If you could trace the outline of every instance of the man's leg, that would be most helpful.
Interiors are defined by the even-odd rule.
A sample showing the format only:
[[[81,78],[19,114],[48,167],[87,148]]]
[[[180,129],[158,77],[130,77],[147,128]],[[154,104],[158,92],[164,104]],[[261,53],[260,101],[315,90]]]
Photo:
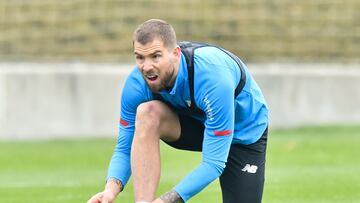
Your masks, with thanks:
[[[263,190],[265,174],[265,160],[267,140],[267,129],[263,135],[256,143],[249,145],[244,145],[236,144],[232,145],[230,150],[228,159],[225,170],[220,177],[220,183],[222,191],[223,203],[260,203],[262,199]]]
[[[137,109],[135,127],[135,133],[132,146],[131,155],[131,166],[133,178],[135,198],[135,202],[142,201],[152,202],[155,198],[155,195],[160,177],[160,153],[159,140],[162,139],[166,141],[176,141],[180,136],[180,123],[177,114],[166,105],[159,101],[151,101],[141,104]]]

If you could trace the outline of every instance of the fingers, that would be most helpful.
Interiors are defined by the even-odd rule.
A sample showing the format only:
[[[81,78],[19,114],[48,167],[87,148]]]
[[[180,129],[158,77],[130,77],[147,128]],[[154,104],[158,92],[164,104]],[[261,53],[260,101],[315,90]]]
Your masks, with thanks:
[[[112,201],[108,201],[110,200],[106,197],[103,197],[101,203],[112,203]]]
[[[103,196],[103,192],[101,192],[96,194],[91,198],[89,199],[87,203],[104,203],[102,202]]]
[[[112,203],[114,201],[115,197],[111,192],[105,191],[102,196],[101,203]]]
[[[106,190],[104,191],[96,194],[90,199],[89,199],[87,203],[112,203],[114,200],[115,199],[115,195],[114,195],[110,192]]]

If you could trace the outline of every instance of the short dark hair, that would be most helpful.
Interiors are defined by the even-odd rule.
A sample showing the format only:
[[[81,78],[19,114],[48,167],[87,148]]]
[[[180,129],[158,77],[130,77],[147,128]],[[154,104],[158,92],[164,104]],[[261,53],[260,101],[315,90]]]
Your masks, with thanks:
[[[162,40],[161,41],[165,44],[163,45],[169,49],[175,48],[177,45],[176,35],[174,30],[172,26],[170,24],[163,20],[157,19],[150,19],[142,24],[135,30],[133,38],[133,43],[138,42],[144,45],[156,39]]]

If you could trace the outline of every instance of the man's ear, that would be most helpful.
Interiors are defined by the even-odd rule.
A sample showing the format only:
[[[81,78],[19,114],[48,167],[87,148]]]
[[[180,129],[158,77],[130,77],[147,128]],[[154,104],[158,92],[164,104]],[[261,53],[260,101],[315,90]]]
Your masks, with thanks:
[[[181,54],[181,50],[179,46],[176,46],[173,50],[173,54],[179,61]]]

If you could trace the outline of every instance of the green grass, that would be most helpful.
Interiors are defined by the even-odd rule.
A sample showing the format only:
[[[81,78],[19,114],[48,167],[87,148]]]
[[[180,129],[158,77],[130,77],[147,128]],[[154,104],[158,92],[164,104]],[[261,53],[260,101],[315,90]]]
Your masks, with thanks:
[[[266,180],[263,202],[268,203],[310,203],[357,202],[360,198],[360,126],[325,126],[321,127],[310,127],[293,130],[270,130],[267,159]],[[20,141],[0,141],[0,202],[10,203],[31,202],[42,203],[85,202],[93,194],[103,189],[107,167],[115,143],[115,139],[91,139],[80,140]],[[184,177],[190,170],[196,166],[202,156],[198,153],[174,150],[162,144],[162,176],[159,190],[159,194],[168,190]],[[195,203],[221,203],[220,189],[217,180],[188,202]],[[133,202],[132,187],[131,180],[125,189],[116,202]]]

